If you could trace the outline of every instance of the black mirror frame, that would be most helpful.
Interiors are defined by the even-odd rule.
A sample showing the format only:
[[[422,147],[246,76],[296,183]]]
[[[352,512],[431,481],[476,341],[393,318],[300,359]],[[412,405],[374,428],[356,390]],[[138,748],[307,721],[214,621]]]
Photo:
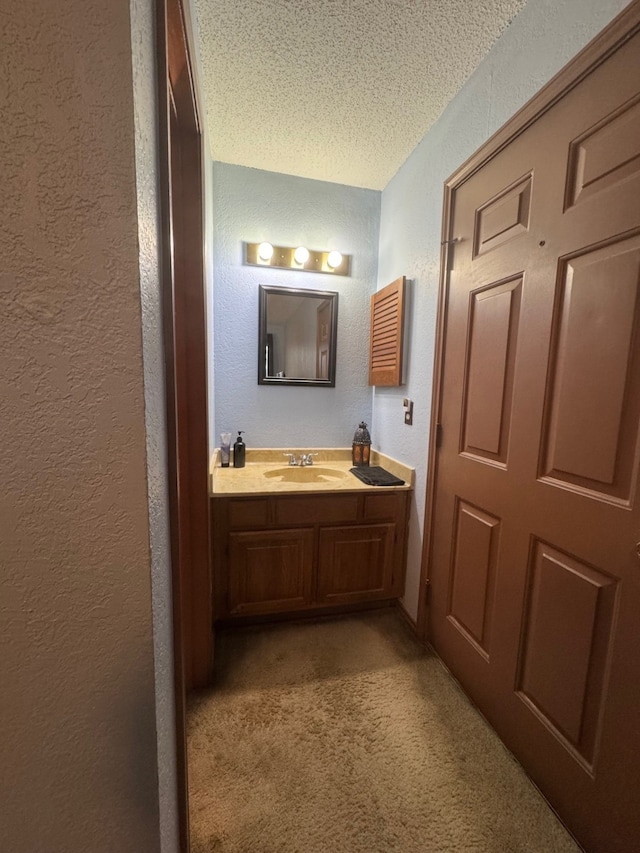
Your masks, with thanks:
[[[258,353],[258,384],[274,386],[292,386],[335,387],[337,340],[338,292],[259,285],[259,330]],[[331,307],[328,379],[302,379],[270,377],[266,375],[265,362],[267,351],[267,296],[277,294],[292,296],[306,296],[329,301]]]

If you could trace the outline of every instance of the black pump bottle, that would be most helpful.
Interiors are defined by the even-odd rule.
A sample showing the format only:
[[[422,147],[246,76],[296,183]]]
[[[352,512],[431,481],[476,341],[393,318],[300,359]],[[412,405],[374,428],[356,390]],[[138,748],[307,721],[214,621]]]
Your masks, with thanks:
[[[243,468],[245,465],[245,456],[246,446],[241,437],[243,431],[238,431],[238,436],[233,446],[233,464],[235,468]]]

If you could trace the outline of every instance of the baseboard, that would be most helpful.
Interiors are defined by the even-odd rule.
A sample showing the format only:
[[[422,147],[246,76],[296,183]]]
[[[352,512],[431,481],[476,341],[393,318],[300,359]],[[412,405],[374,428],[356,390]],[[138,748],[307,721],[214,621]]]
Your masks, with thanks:
[[[418,635],[418,629],[416,620],[413,619],[404,606],[404,605],[399,598],[396,602],[397,609],[405,622],[411,631],[417,639],[421,639]]]
[[[287,612],[277,612],[266,614],[248,614],[223,618],[215,621],[214,629],[223,629],[281,622],[293,622],[316,621],[351,615],[362,612],[387,608],[393,608],[397,602],[394,598],[371,601],[312,608]]]

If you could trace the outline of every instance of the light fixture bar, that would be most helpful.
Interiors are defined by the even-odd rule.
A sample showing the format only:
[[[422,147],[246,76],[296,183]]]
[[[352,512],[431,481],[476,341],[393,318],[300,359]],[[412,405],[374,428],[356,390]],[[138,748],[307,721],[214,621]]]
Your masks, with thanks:
[[[332,266],[339,254],[335,251],[326,251],[308,250],[308,259],[303,263],[298,263],[295,258],[296,251],[299,257],[304,257],[303,253],[299,251],[302,247],[285,247],[273,245],[273,252],[269,258],[262,257],[259,248],[263,246],[262,255],[268,254],[264,251],[265,243],[244,243],[245,251],[244,264],[265,267],[321,273],[346,276],[350,275],[350,256],[342,253],[340,263],[336,266]]]

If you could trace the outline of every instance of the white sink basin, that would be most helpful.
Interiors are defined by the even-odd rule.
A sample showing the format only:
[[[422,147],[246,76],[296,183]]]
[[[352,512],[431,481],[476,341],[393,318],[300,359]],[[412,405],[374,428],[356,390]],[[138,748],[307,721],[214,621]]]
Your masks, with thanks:
[[[300,467],[288,466],[270,470],[264,472],[264,477],[273,480],[281,482],[304,483],[310,483],[339,481],[345,479],[350,473],[338,469],[318,466],[314,466]]]

